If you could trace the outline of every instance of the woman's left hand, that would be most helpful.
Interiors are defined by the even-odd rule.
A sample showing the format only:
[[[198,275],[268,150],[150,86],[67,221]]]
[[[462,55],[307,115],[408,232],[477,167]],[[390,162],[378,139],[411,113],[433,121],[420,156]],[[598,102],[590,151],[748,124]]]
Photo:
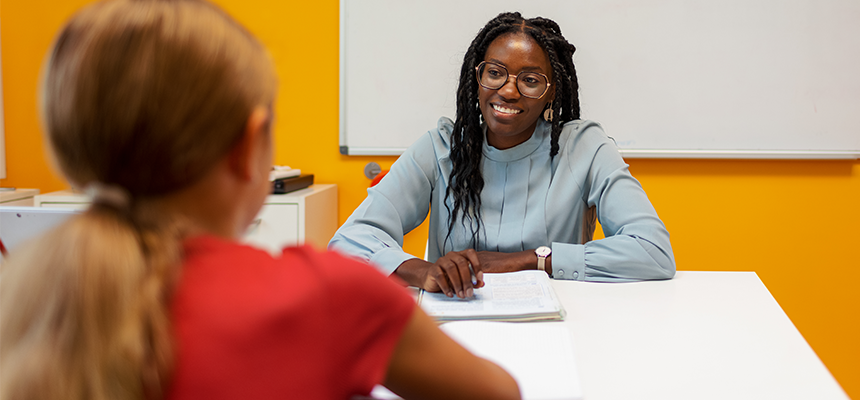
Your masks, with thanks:
[[[533,249],[512,253],[506,253],[486,251],[481,251],[477,253],[479,259],[482,267],[482,271],[486,273],[493,273],[512,272],[537,268],[537,257]]]

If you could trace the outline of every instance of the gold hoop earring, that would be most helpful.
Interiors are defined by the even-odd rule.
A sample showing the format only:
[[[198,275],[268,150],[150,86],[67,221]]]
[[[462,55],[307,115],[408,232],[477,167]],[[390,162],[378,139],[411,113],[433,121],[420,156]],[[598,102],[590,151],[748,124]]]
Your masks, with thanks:
[[[552,100],[549,104],[549,107],[545,110],[543,114],[543,118],[548,122],[552,122],[553,118],[553,111],[552,107],[553,103]]]

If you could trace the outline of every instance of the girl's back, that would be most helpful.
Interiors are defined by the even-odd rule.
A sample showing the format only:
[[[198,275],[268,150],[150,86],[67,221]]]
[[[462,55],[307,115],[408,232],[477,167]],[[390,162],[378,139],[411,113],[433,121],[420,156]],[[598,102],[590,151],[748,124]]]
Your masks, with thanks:
[[[185,241],[186,258],[181,279],[171,308],[177,341],[177,364],[170,399],[192,399],[277,398],[288,392],[292,398],[345,398],[354,393],[367,393],[383,378],[392,352],[413,310],[414,303],[406,292],[370,267],[331,253],[317,253],[309,247],[286,249],[280,257],[272,258],[267,252],[204,235]]]

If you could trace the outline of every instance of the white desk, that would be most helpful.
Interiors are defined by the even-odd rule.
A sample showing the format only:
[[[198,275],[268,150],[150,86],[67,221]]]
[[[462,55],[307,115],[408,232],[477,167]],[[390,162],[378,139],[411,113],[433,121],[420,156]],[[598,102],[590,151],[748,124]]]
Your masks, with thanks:
[[[617,284],[577,282],[554,280],[553,285],[568,314],[565,321],[571,332],[580,380],[586,400],[629,399],[849,399],[754,272],[678,272],[674,280]]]

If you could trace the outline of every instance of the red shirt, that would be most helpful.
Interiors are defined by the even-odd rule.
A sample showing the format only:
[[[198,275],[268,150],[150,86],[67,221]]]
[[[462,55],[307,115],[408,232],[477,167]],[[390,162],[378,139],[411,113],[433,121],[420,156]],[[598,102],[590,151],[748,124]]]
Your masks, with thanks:
[[[356,394],[368,394],[372,388],[383,380],[393,350],[415,307],[414,302],[404,289],[371,267],[332,253],[319,253],[308,247],[286,248],[278,259],[258,249],[204,235],[185,241],[185,262],[171,308],[177,348],[175,369],[172,384],[167,393],[167,399],[257,399],[280,398],[311,399],[344,399]]]

